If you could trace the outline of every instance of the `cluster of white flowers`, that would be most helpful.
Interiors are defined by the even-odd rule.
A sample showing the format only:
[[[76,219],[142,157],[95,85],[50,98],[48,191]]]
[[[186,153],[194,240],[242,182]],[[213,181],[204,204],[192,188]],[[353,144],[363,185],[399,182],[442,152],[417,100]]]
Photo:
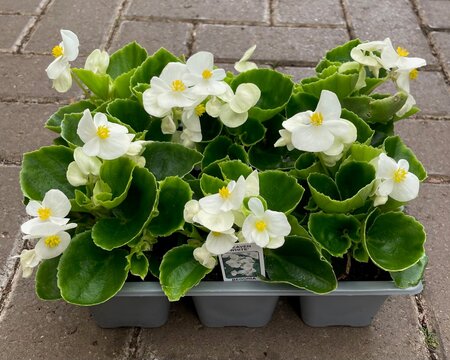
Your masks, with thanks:
[[[257,253],[250,252],[247,256],[241,256],[237,254],[230,254],[228,260],[224,261],[226,265],[234,269],[229,273],[233,276],[241,275],[244,276],[250,276],[254,275],[256,270],[254,267],[255,263],[255,259],[257,259]]]
[[[150,81],[150,88],[143,93],[143,104],[146,111],[151,115],[162,119],[161,129],[164,134],[174,134],[173,140],[178,140],[186,146],[190,146],[202,140],[200,118],[205,112],[212,117],[219,118],[227,127],[236,127],[241,125],[247,120],[248,110],[256,104],[260,97],[261,93],[258,87],[253,84],[241,84],[234,93],[229,85],[224,81],[226,74],[223,69],[215,68],[213,53],[202,51],[190,57],[185,64],[175,62],[167,64],[159,76],[154,76]],[[180,120],[182,125],[182,131],[177,131]]]
[[[408,94],[408,98],[405,104],[397,113],[398,116],[402,116],[408,112],[416,103],[414,98],[410,93],[410,80],[417,78],[418,73],[417,69],[426,65],[426,61],[421,58],[408,58],[409,52],[404,48],[400,47],[394,48],[389,37],[382,41],[377,41],[360,44],[351,50],[351,56],[353,60],[360,64],[368,67],[375,77],[378,77],[380,68],[390,71],[390,74],[396,85],[399,91],[402,91]],[[360,74],[365,75],[365,70],[362,66]]]
[[[357,137],[357,130],[353,123],[347,120],[340,118],[342,109],[339,100],[335,93],[327,90],[322,90],[318,104],[314,112],[310,110],[296,114],[282,123],[283,129],[279,131],[281,138],[273,145],[276,147],[287,146],[288,150],[297,149],[303,151],[318,153],[328,166],[334,165],[342,156],[344,149],[354,142]]]
[[[213,268],[216,264],[215,256],[226,253],[239,241],[249,243],[256,243],[259,247],[276,248],[281,247],[284,243],[284,237],[290,233],[291,227],[284,213],[264,209],[263,204],[259,198],[259,182],[258,173],[255,169],[247,178],[240,176],[237,181],[233,181],[219,189],[218,193],[206,196],[199,200],[192,200],[186,203],[184,211],[185,222],[201,225],[210,231],[204,244],[194,250],[194,256],[204,267]],[[248,210],[244,205],[244,201],[248,197]],[[237,233],[234,227],[241,228]]]
[[[21,231],[25,234],[24,239],[39,239],[33,250],[23,250],[20,256],[20,261],[23,277],[28,277],[32,274],[33,268],[37,266],[43,259],[50,259],[59,256],[70,244],[71,236],[65,231],[77,227],[76,223],[69,223],[70,219],[66,217],[69,213],[71,208],[70,202],[64,193],[56,189],[52,189],[47,192],[44,197],[42,202],[32,200],[27,204],[26,209],[27,214],[34,217],[21,225]]]

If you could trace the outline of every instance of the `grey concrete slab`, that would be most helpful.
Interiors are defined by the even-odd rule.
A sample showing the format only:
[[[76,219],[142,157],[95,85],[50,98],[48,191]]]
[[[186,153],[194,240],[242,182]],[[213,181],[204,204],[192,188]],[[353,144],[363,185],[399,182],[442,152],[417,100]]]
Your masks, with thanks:
[[[59,93],[52,89],[52,84],[46,74],[45,70],[54,58],[48,55],[22,55],[0,54],[0,62],[2,65],[0,68],[0,77],[2,86],[0,86],[0,100],[9,99],[17,100],[32,99],[36,99],[53,100],[57,99],[64,100],[74,99],[79,96],[81,92],[74,83],[71,90],[66,93]],[[84,61],[80,58],[73,64],[76,66],[84,66]]]
[[[52,360],[70,359],[77,360],[90,360],[117,359],[121,357],[128,343],[130,334],[132,330],[128,329],[107,330],[98,328],[91,319],[87,308],[79,307],[67,304],[61,301],[45,302],[38,299],[34,292],[34,280],[17,278],[8,301],[0,317],[0,360],[20,359],[39,360],[43,359]]]
[[[450,277],[450,211],[450,185],[446,184],[434,185],[426,184],[421,187],[419,198],[407,207],[408,212],[414,216],[424,224],[427,235],[427,240],[426,247],[429,258],[429,262],[425,276],[425,286],[424,295],[427,305],[428,315],[434,318],[434,324],[437,328],[440,335],[441,341],[440,347],[444,354],[444,360],[450,355],[450,305],[449,301]]]
[[[136,41],[145,48],[150,54],[163,47],[177,55],[188,54],[187,44],[194,25],[183,23],[171,23],[148,21],[150,22],[138,22],[124,21],[121,24],[117,35],[114,40],[111,48],[111,52],[116,50],[131,41]]]
[[[437,174],[450,176],[450,157],[441,155],[450,153],[450,145],[448,141],[450,137],[450,121],[442,120],[443,121],[433,120],[409,119],[398,122],[395,129],[397,134],[401,136],[405,143],[414,151],[416,155],[426,168],[429,174]]]
[[[13,13],[30,14],[34,14],[38,13],[39,6],[42,0],[2,0],[0,4],[0,13]]]
[[[8,271],[6,267],[8,258],[15,254],[11,254],[16,242],[20,237],[20,226],[22,222],[26,217],[25,211],[22,202],[23,199],[19,184],[19,172],[20,168],[15,166],[4,166],[0,165],[0,215],[0,287]]]
[[[450,15],[450,1],[446,0],[440,0],[436,1],[432,1],[422,2],[420,7],[421,11],[421,15],[425,24],[433,29],[450,29],[450,23],[449,19]]]
[[[95,49],[104,46],[108,35],[115,18],[120,0],[104,1],[78,0],[76,1],[68,0],[59,0],[53,2],[39,22],[24,50],[41,53],[46,53],[50,54],[53,47],[61,42],[60,29],[67,29],[72,31],[78,36],[80,43],[80,54],[87,55]]]
[[[297,25],[319,25],[317,24],[338,25],[345,26],[344,14],[339,0],[307,1],[309,0],[279,0],[274,8],[275,23]]]
[[[247,26],[229,26],[204,24],[199,26],[196,32],[196,40],[194,44],[194,52],[201,50],[211,51],[218,58],[228,61],[235,61],[241,58],[245,50],[255,44],[257,48],[252,58],[256,60],[269,61],[275,64],[279,62],[297,63],[308,62],[318,62],[327,50],[347,41],[348,37],[347,31],[343,29],[305,28]]]
[[[276,69],[276,70],[291,76],[293,81],[298,82],[303,79],[308,77],[312,77],[315,76],[315,68],[309,67],[280,67]]]
[[[6,120],[0,122],[0,131],[3,139],[0,144],[0,159],[5,159],[16,162],[22,161],[22,153],[35,150],[42,146],[51,145],[52,140],[56,137],[56,133],[44,128],[45,121],[57,110],[59,106],[55,104],[31,104],[9,103],[0,103],[0,111]]]
[[[169,321],[164,327],[156,329],[143,329],[138,345],[137,358],[162,360],[183,359],[201,360],[250,359],[293,360],[297,359],[372,360],[384,360],[390,358],[401,360],[426,359],[427,355],[419,329],[414,301],[408,297],[390,298],[383,306],[370,327],[364,328],[333,327],[327,328],[312,328],[304,325],[296,313],[290,300],[283,298],[278,304],[272,320],[267,326],[260,328],[227,327],[223,328],[207,328],[201,325],[188,302],[173,304]]]
[[[11,51],[15,43],[22,31],[26,26],[28,22],[31,18],[30,16],[14,15],[0,15],[0,48],[9,51]]]
[[[439,56],[441,59],[444,67],[448,74],[450,74],[450,32],[432,32],[430,35],[432,40],[434,44],[437,49]]]
[[[254,0],[250,1],[234,0],[225,1],[205,0],[182,1],[176,0],[167,0],[162,2],[158,0],[133,0],[125,14],[130,15],[160,17],[172,19],[181,19],[204,20],[241,22],[269,22],[269,3],[265,0]]]
[[[349,12],[356,36],[365,41],[383,40],[387,37],[391,37],[394,47],[400,46],[409,50],[411,56],[426,58],[428,64],[436,64],[437,62],[430,49],[426,38],[422,32],[418,23],[418,19],[412,8],[410,1],[406,0],[379,0],[375,1],[371,0],[360,0],[356,1],[349,1]]]

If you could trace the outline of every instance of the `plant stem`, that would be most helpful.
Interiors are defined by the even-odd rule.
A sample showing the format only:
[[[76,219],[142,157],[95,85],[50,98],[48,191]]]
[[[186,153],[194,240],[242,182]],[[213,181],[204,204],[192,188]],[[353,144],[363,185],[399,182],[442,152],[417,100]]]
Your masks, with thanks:
[[[77,85],[78,85],[83,92],[85,96],[85,97],[89,98],[90,97],[90,93],[89,92],[83,85],[81,81],[75,73],[71,70],[71,73],[72,77]]]
[[[319,153],[318,155],[316,152],[316,154],[319,159],[320,163],[326,174],[327,175],[331,177],[331,174],[328,168],[324,163],[324,162],[322,158]]]

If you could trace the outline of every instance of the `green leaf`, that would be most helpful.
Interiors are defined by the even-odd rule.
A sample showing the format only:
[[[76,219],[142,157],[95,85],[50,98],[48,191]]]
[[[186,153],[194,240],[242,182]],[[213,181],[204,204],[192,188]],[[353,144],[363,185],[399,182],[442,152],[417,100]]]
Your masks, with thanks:
[[[73,151],[67,147],[61,146],[48,146],[32,152],[25,153],[22,162],[22,168],[20,174],[20,183],[23,194],[30,199],[38,200],[42,200],[46,192],[52,189],[59,189],[70,199],[74,199],[74,188],[68,182],[66,178],[66,172],[69,164],[73,161]]]
[[[283,247],[273,250],[269,249],[265,249],[265,254],[266,270],[270,282],[281,283],[287,283],[299,288],[305,289],[320,294],[327,293],[336,289],[337,285],[337,281],[332,267],[320,254],[314,245],[311,240],[295,236],[288,236]]]
[[[252,168],[245,164],[239,160],[231,160],[229,161],[223,161],[218,164],[223,175],[224,179],[233,180],[237,180],[241,176],[247,177],[252,172]]]
[[[400,159],[404,159],[408,161],[409,165],[409,171],[415,174],[419,179],[421,181],[425,180],[427,176],[427,173],[420,161],[417,159],[412,150],[405,145],[399,136],[387,137],[383,145],[385,152],[386,150],[387,155],[393,158],[398,162]]]
[[[354,113],[345,109],[342,109],[341,117],[348,120],[354,124],[357,130],[357,141],[361,143],[371,142],[370,141],[375,132],[370,127],[366,122],[357,115]]]
[[[341,166],[336,174],[336,184],[339,190],[342,200],[348,199],[354,196],[362,189],[366,186],[370,185],[374,181],[375,177],[375,168],[371,165],[364,162],[351,161],[346,163]]]
[[[106,74],[96,74],[89,70],[82,69],[72,68],[72,70],[79,79],[97,96],[102,99],[108,99],[109,95],[109,89],[111,81],[111,77]]]
[[[209,142],[215,139],[221,133],[223,126],[222,122],[217,118],[214,118],[210,116],[205,112],[200,118],[201,131],[202,135],[202,142]]]
[[[112,116],[118,119],[123,123],[128,125],[132,127],[135,132],[140,132],[148,129],[151,119],[149,115],[139,104],[138,102],[128,99],[116,99],[110,103],[107,107],[107,112]]]
[[[351,50],[355,47],[362,43],[359,39],[354,39],[327,52],[325,56],[329,61],[335,62],[339,62],[343,63],[345,62],[354,61],[350,55]]]
[[[426,235],[423,226],[412,217],[400,212],[390,212],[382,214],[375,218],[374,222],[366,232],[365,243],[366,248],[372,261],[381,268],[387,271],[401,271],[410,267],[420,260],[425,253],[424,248],[424,243],[426,239]]]
[[[146,140],[150,140],[162,142],[170,142],[173,135],[169,134],[163,134],[161,130],[161,127],[162,119],[156,118],[152,118],[145,138]]]
[[[160,184],[158,207],[157,206],[158,215],[152,219],[147,228],[153,236],[168,236],[175,232],[175,231],[183,229],[184,221],[183,210],[184,212],[184,206],[192,197],[193,192],[191,190],[189,184],[178,177],[174,176],[165,178]]]
[[[259,173],[260,195],[266,200],[269,210],[278,211],[286,213],[290,212],[295,209],[302,197],[304,192],[304,188],[298,184],[296,179],[294,177],[290,176],[284,172],[276,170],[270,170]]]
[[[222,187],[227,186],[226,182],[213,176],[211,176],[207,174],[202,174],[202,175],[200,179],[200,187],[202,191],[203,195],[205,195],[216,194]]]
[[[428,262],[428,258],[427,255],[423,255],[423,256],[417,263],[405,270],[396,272],[389,272],[396,285],[400,288],[406,288],[410,287],[415,286],[420,282],[423,276],[426,266]]]
[[[117,159],[104,161],[100,169],[99,177],[103,182],[107,184],[110,189],[111,197],[110,199],[102,199],[98,198],[94,200],[96,204],[104,207],[108,209],[111,209],[116,207],[124,201],[126,197],[132,181],[132,176],[133,170],[136,166],[134,162],[127,158],[122,157]]]
[[[202,168],[206,167],[212,163],[217,160],[224,159],[228,154],[228,148],[231,146],[232,142],[230,139],[224,136],[219,136],[209,143],[205,148],[203,153]]]
[[[306,84],[302,84],[303,91],[314,96],[315,97],[320,98],[322,90],[328,90],[334,92],[341,101],[348,96],[353,92],[358,79],[358,74],[346,74],[334,73],[334,74],[324,79],[320,79],[314,82]]]
[[[132,181],[126,199],[113,211],[115,217],[105,218],[99,219],[92,229],[92,237],[96,245],[106,250],[110,250],[125,245],[138,237],[150,221],[156,207],[157,199],[157,187],[156,180],[153,175],[145,168],[136,168],[133,170]]]
[[[143,92],[149,88],[150,88],[150,84],[148,83],[140,83],[132,87],[130,84],[131,92],[134,94],[141,106],[143,106]],[[130,79],[130,83],[131,83],[133,76]],[[137,70],[138,69],[136,69],[135,74]]]
[[[121,75],[128,72],[142,64],[147,58],[147,51],[136,42],[131,42],[115,52],[110,56],[110,60],[107,72],[110,75],[112,79],[115,79]]]
[[[350,156],[349,159],[352,160],[362,162],[369,162],[378,156],[382,153],[382,149],[372,147],[367,145],[355,143],[351,145],[349,152]]]
[[[83,101],[76,102],[66,106],[60,107],[57,112],[54,113],[47,121],[45,127],[49,129],[58,133],[61,131],[61,123],[64,118],[66,114],[78,113],[82,113],[86,109],[93,111],[97,106],[91,102],[86,100],[81,100]]]
[[[239,129],[239,137],[242,143],[246,146],[250,146],[260,141],[264,138],[266,132],[266,128],[262,124],[261,122],[255,119],[248,119]]]
[[[146,256],[142,253],[134,253],[131,257],[129,261],[130,271],[132,275],[138,276],[143,280],[144,280],[148,273],[149,269],[149,262]]]
[[[320,246],[329,252],[332,256],[341,257],[346,253],[351,246],[352,240],[357,241],[359,240],[359,235],[360,223],[356,218],[350,215],[338,214],[312,213],[309,218],[308,225],[309,231]]]
[[[64,119],[61,123],[61,137],[74,147],[80,147],[84,145],[83,141],[82,141],[77,133],[78,125],[84,113],[74,113],[72,114],[68,114],[64,115]]]
[[[68,303],[85,306],[94,305],[102,303],[113,297],[123,286],[127,277],[127,273],[126,269],[127,263],[126,257],[127,251],[121,249],[117,249],[110,251],[106,251],[98,247],[93,243],[90,232],[85,232],[74,237],[70,244],[61,257],[58,267],[58,286],[61,290],[62,298]]]
[[[37,271],[35,281],[35,285],[36,293],[39,298],[43,300],[56,300],[61,299],[61,295],[60,290],[57,285],[57,269],[60,259],[60,255],[58,257],[42,261]]]
[[[142,155],[146,160],[146,167],[154,174],[157,180],[162,180],[169,176],[177,176],[182,177],[189,173],[194,167],[196,165],[200,163],[202,159],[202,155],[195,150],[189,149],[179,144],[174,143],[154,142],[146,145],[146,149]]]
[[[230,159],[234,159],[242,161],[244,163],[248,163],[249,161],[248,155],[243,146],[235,143],[233,145],[232,143],[228,149],[228,155]]]
[[[161,48],[156,52],[152,55],[147,58],[136,70],[130,81],[130,87],[133,88],[140,83],[149,84],[152,77],[155,76],[159,76],[166,65],[171,62],[180,62],[180,60],[174,55],[165,49]]]
[[[290,174],[302,180],[306,180],[309,174],[323,171],[322,165],[318,162],[316,157],[314,153],[305,152],[299,156],[295,164],[295,169],[291,170]]]
[[[289,118],[301,112],[304,112],[308,110],[312,111],[316,109],[318,102],[318,98],[310,94],[303,92],[297,92],[299,93],[293,94],[289,102],[286,107],[286,117]]]
[[[249,117],[260,121],[264,121],[270,119],[282,110],[288,102],[291,96],[293,89],[293,83],[291,79],[279,72],[269,69],[255,69],[243,72],[234,78],[231,84],[232,89],[235,91],[240,84],[247,83],[252,83],[258,86],[261,91],[261,96],[257,104],[249,110]]]
[[[197,285],[211,270],[203,266],[194,258],[193,253],[195,247],[188,245],[181,245],[168,251],[164,256],[160,266],[160,281],[162,289],[170,301],[177,301],[189,291],[193,287]]]
[[[298,219],[293,215],[288,213],[287,217],[288,221],[291,226],[291,230],[290,235],[294,235],[299,236],[303,238],[309,238],[311,237],[307,230],[302,226],[299,224]]]
[[[129,85],[131,77],[132,77],[136,69],[133,69],[119,76],[115,79],[114,80],[112,86],[112,97],[115,98],[128,98],[132,96],[132,92]]]

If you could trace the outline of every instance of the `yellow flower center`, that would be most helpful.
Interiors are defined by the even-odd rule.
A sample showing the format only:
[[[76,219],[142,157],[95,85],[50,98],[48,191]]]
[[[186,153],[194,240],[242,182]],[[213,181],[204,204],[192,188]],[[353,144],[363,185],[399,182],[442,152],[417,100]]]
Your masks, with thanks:
[[[204,104],[200,104],[195,107],[195,111],[196,115],[200,117],[201,116],[205,113],[206,109]]]
[[[398,168],[394,173],[394,174],[393,178],[396,183],[399,183],[404,181],[408,173],[408,171],[402,168]]]
[[[56,58],[62,56],[64,53],[64,48],[63,50],[62,46],[58,45],[56,46],[54,46],[52,50],[52,55]]]
[[[222,235],[221,234],[220,232],[212,231],[212,235],[217,237],[218,236]]]
[[[219,195],[224,199],[225,199],[229,198],[230,194],[231,194],[227,187],[223,186],[220,190],[219,188]]]
[[[50,248],[53,248],[59,245],[61,241],[61,239],[60,237],[56,235],[51,235],[53,236],[46,237],[44,241],[45,245]]]
[[[314,112],[311,116],[310,118],[311,124],[315,126],[319,126],[322,125],[323,121],[323,114],[320,112]]]
[[[105,139],[109,137],[110,133],[109,129],[106,126],[102,125],[97,128],[97,136],[101,139]]]
[[[415,80],[418,76],[418,70],[416,69],[412,69],[414,70],[411,70],[409,74],[409,78],[412,80]]]
[[[203,79],[207,79],[211,78],[213,74],[212,71],[208,70],[210,69],[205,69],[202,73],[202,75]]]
[[[260,220],[255,223],[255,225],[256,229],[260,232],[264,231],[266,229],[267,225],[265,221],[261,220]]]
[[[185,84],[180,80],[174,80],[171,85],[172,90],[176,92],[181,92],[186,90]]]
[[[39,219],[44,221],[48,219],[51,215],[51,210],[50,208],[42,207],[40,208],[39,208],[37,212],[38,214]]]
[[[397,54],[402,57],[405,57],[409,55],[409,51],[404,48],[400,47],[398,47],[397,50]]]

